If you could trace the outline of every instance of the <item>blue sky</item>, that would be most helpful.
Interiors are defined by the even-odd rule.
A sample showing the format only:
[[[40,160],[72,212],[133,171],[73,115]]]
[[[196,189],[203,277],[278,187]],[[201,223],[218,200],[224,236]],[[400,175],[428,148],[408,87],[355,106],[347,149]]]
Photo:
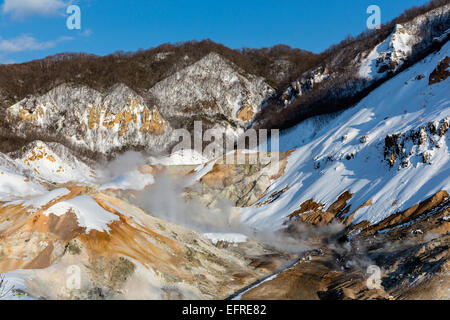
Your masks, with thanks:
[[[407,8],[426,3],[426,0],[262,0],[211,0],[207,1],[193,0],[164,1],[150,0],[0,0],[0,63],[18,63],[62,52],[85,52],[103,55],[119,50],[130,51],[157,46],[162,43],[195,40],[210,39],[233,48],[261,48],[281,43],[315,52],[319,52],[340,41],[349,34],[356,35],[366,29],[366,21],[369,16],[366,12],[368,6],[374,4],[381,8],[381,21],[385,22],[397,16]],[[77,4],[81,10],[81,30],[68,30],[66,23],[68,16],[66,10],[69,4]]]

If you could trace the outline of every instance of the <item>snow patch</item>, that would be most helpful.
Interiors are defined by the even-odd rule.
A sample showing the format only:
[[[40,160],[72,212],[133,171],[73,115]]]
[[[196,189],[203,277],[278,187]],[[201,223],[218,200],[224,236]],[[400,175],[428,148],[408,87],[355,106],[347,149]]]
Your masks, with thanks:
[[[203,235],[215,245],[220,241],[231,243],[236,243],[234,244],[242,243],[246,242],[248,238],[245,235],[236,233],[204,233]]]
[[[36,197],[30,200],[23,202],[23,206],[26,207],[30,207],[30,206],[34,209],[30,209],[29,212],[35,212],[51,202],[71,193],[70,192],[67,188],[60,188],[51,191],[41,196]]]
[[[154,175],[141,173],[139,170],[133,170],[133,171],[125,173],[115,178],[111,181],[101,186],[99,190],[115,189],[118,190],[142,190],[149,185],[153,184],[155,180],[153,176]]]
[[[118,216],[103,209],[91,196],[82,195],[66,201],[60,202],[52,206],[43,213],[47,215],[54,214],[57,216],[62,216],[71,210],[77,217],[79,226],[86,228],[86,233],[88,233],[92,230],[97,230],[103,232],[107,230],[108,234],[110,230],[108,226],[110,224],[114,221],[120,220]]]
[[[202,164],[208,161],[209,159],[205,157],[200,153],[195,150],[191,149],[182,149],[184,150],[179,150],[173,153],[169,156],[161,157],[150,157],[149,160],[151,164],[158,165],[164,165],[168,166],[175,165],[197,165]]]
[[[32,196],[36,196],[45,193],[47,190],[40,185],[36,183],[31,181],[27,178],[22,175],[4,170],[0,166],[0,201],[9,201],[21,198]]]

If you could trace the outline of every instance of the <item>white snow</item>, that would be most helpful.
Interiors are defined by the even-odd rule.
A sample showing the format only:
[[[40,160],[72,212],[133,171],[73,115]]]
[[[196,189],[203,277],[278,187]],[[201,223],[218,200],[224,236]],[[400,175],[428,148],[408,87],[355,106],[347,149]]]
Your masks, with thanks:
[[[62,158],[55,153],[48,145],[40,141],[35,141],[30,146],[32,147],[20,158],[15,160],[18,165],[27,167],[35,177],[48,181],[56,183],[65,183],[73,181],[76,181],[80,183],[87,183],[93,180],[92,173],[90,168],[86,165],[72,156],[67,156],[66,158]],[[66,148],[61,146],[61,148]]]
[[[19,174],[13,172],[7,171],[0,167],[0,201],[10,201],[15,199],[22,198],[29,196],[36,196],[45,193],[47,190],[40,185],[36,183],[31,181],[25,177]]]
[[[273,231],[282,228],[287,216],[299,208],[302,203],[310,199],[323,204],[327,209],[345,190],[354,194],[349,203],[351,212],[371,199],[374,204],[359,209],[354,216],[354,223],[366,220],[372,223],[376,223],[394,213],[408,208],[442,190],[450,191],[449,134],[439,140],[440,149],[428,143],[412,149],[411,164],[408,168],[399,168],[399,161],[391,169],[384,157],[384,140],[387,135],[407,132],[412,129],[416,130],[432,121],[440,121],[450,116],[450,104],[448,92],[449,79],[433,85],[428,86],[428,76],[436,67],[439,61],[450,54],[449,42],[437,53],[416,64],[380,86],[354,107],[334,116],[318,118],[301,123],[280,137],[281,152],[296,146],[296,150],[289,156],[285,174],[272,184],[260,202],[264,202],[272,193],[288,187],[288,190],[272,203],[258,207],[240,208],[242,222],[254,228]],[[420,154],[427,148],[432,148],[430,164],[424,164]],[[369,137],[365,143],[360,142],[362,136]],[[426,75],[423,79],[417,80],[417,75]],[[353,158],[347,161],[346,157],[353,154]],[[320,165],[319,170],[313,167]]]
[[[208,161],[209,159],[205,157],[200,153],[195,150],[191,149],[184,149],[182,150],[178,150],[174,152],[169,156],[159,157],[149,157],[148,161],[149,160],[151,164],[156,164],[169,166],[172,165],[197,165],[202,164]]]
[[[215,245],[220,241],[222,241],[230,243],[235,243],[235,244],[239,243],[243,243],[247,241],[247,236],[237,233],[204,233],[203,236],[204,236],[208,239]]]
[[[188,113],[198,115],[199,111],[185,111],[190,107],[200,105],[204,102],[214,102],[215,110],[208,108],[203,108],[201,113],[211,115],[219,113],[234,118],[235,121],[242,122],[235,117],[244,103],[253,106],[255,112],[261,108],[264,100],[270,96],[274,91],[264,80],[264,78],[248,74],[244,74],[238,67],[228,60],[213,51],[200,60],[159,82],[152,88],[149,91],[157,100],[160,107],[167,113],[184,116]]]
[[[141,173],[138,169],[131,171],[118,176],[111,181],[101,186],[99,190],[113,189],[122,190],[142,190],[149,185],[154,184],[154,179],[153,175],[149,174]]]
[[[94,199],[89,196],[83,195],[84,196],[79,196],[69,200],[60,202],[52,206],[43,213],[47,215],[52,214],[59,216],[66,214],[70,209],[77,217],[79,226],[86,228],[86,233],[88,233],[92,230],[105,231],[110,232],[108,225],[114,221],[118,221],[119,217],[116,215],[103,209]]]
[[[371,79],[376,79],[385,75],[385,72],[382,73],[378,73],[379,67],[384,61],[383,57],[386,57],[387,64],[390,61],[397,63],[397,69],[411,53],[415,38],[407,32],[405,28],[401,25],[397,24],[392,34],[383,42],[376,46],[362,62],[360,67],[359,74],[362,78]]]
[[[62,197],[69,194],[70,192],[71,191],[66,188],[60,188],[53,190],[45,194],[31,199],[27,201],[23,202],[23,207],[31,207],[33,208],[28,211],[32,212],[35,212],[43,207],[49,203]]]
[[[0,275],[4,281],[3,286],[0,290],[0,300],[35,300],[31,297],[20,293],[17,290],[26,291],[27,287],[26,284],[26,280],[32,276],[27,275],[22,272],[24,270],[16,270],[14,271],[8,272]]]

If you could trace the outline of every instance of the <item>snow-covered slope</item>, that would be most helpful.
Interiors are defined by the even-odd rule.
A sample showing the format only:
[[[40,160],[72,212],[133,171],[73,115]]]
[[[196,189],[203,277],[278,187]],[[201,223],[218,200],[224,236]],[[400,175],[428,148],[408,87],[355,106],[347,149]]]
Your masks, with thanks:
[[[315,86],[325,80],[329,77],[329,70],[324,67],[320,67],[308,72],[306,72],[303,74],[295,81],[290,84],[285,90],[281,96],[280,101],[282,104],[287,105],[293,101],[294,101],[296,97],[300,96],[313,90],[314,86]]]
[[[383,42],[375,47],[363,61],[362,61],[359,73],[362,78],[375,79],[384,76],[387,71],[395,71],[411,53],[416,38],[409,33],[402,25],[397,24],[393,33]]]
[[[310,93],[317,86],[323,83],[324,88],[328,86],[327,95],[332,96],[336,94],[336,89],[340,88],[337,94],[346,97],[356,95],[377,81],[384,81],[390,74],[395,73],[407,62],[412,63],[428,51],[433,44],[441,43],[447,39],[450,33],[450,4],[446,4],[401,24],[396,24],[388,37],[372,48],[358,47],[358,41],[351,46],[352,50],[345,46],[333,53],[331,57],[321,62],[319,66],[302,74],[297,80],[293,82],[280,94],[273,101],[281,109],[287,107],[300,96]],[[310,99],[314,100],[314,94]]]
[[[9,155],[14,158],[18,166],[24,167],[29,170],[32,176],[39,180],[55,183],[65,183],[69,182],[86,183],[92,182],[95,177],[94,171],[87,165],[71,154],[70,150],[63,146],[56,143],[45,144],[43,141],[34,141],[18,152],[15,152]]]
[[[406,23],[396,25],[391,35],[384,41],[379,44],[369,52],[361,53],[364,58],[360,61],[359,76],[364,79],[375,80],[385,76],[388,71],[394,72],[399,68],[415,53],[427,47],[433,41],[431,29],[437,24],[440,24],[450,10],[450,5],[446,5],[419,16],[412,20]],[[447,31],[440,37],[445,37]]]
[[[96,174],[88,165],[76,157],[65,147],[56,143],[52,143],[46,144],[37,140],[24,147],[20,150],[7,155],[0,153],[0,201],[7,201],[45,195],[47,191],[44,185],[49,184],[59,184],[74,183],[86,185],[95,183],[96,179]]]
[[[22,175],[3,167],[0,164],[0,201],[8,201],[29,196],[34,196],[42,194],[46,192],[46,189],[34,181],[30,181],[26,176]]]
[[[430,85],[429,77],[441,60],[450,55],[450,42],[437,53],[429,56],[387,82],[375,90],[354,107],[336,115],[312,119],[298,125],[280,137],[281,151],[296,148],[289,158],[285,173],[268,190],[259,203],[263,203],[275,192],[283,190],[282,195],[269,204],[241,209],[241,218],[244,223],[256,228],[276,230],[282,227],[289,215],[299,210],[306,201],[311,200],[325,210],[347,191],[351,194],[347,215],[353,214],[353,224],[366,220],[375,224],[390,215],[410,207],[442,190],[450,191],[449,136],[447,132],[450,119],[449,78]]]

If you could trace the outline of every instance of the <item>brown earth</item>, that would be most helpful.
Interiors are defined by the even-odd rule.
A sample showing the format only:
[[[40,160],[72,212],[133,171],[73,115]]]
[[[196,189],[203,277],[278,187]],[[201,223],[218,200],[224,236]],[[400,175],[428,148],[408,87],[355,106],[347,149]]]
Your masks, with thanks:
[[[432,84],[438,83],[447,79],[450,75],[450,71],[448,70],[450,67],[450,57],[447,56],[447,57],[440,61],[437,66],[435,70],[430,74],[429,79],[429,85],[434,85]]]
[[[19,204],[11,204],[0,208],[0,273],[21,269],[40,273],[39,280],[50,276],[49,281],[59,278],[64,278],[64,266],[70,261],[83,267],[89,278],[88,288],[94,289],[98,287],[101,292],[108,292],[112,296],[119,295],[125,285],[135,277],[132,272],[118,282],[113,274],[117,264],[121,269],[134,270],[138,265],[155,275],[162,285],[180,286],[177,296],[184,297],[183,288],[188,287],[191,292],[198,292],[188,296],[204,299],[224,298],[236,290],[274,271],[291,256],[281,253],[271,256],[276,250],[256,244],[247,243],[237,247],[216,247],[198,234],[194,232],[153,217],[136,207],[112,195],[108,195],[85,187],[70,187],[70,194],[52,201],[43,207],[32,211]],[[120,219],[109,224],[109,231],[92,230],[87,234],[85,228],[79,227],[76,215],[70,211],[59,217],[52,214],[48,215],[42,213],[55,203],[73,198],[82,195],[91,196],[103,209],[115,215]],[[59,286],[54,286],[48,293],[48,297],[71,298],[78,297],[74,292],[61,294]],[[265,265],[254,265],[256,259],[267,261]],[[41,295],[42,286],[30,284]],[[137,220],[121,212],[134,216]],[[57,269],[59,265],[62,270]]]
[[[393,215],[373,226],[368,223],[361,223],[357,225],[349,225],[332,239],[324,235],[317,250],[305,252],[296,264],[282,272],[273,279],[260,284],[243,294],[243,300],[263,299],[326,300],[357,299],[449,299],[450,275],[449,271],[450,263],[450,224],[449,220],[450,210],[448,195],[445,191],[441,191],[428,199],[398,214]],[[367,283],[371,275],[367,266],[378,266],[381,270],[379,287],[370,289]],[[310,204],[312,209],[317,209],[317,204],[308,201],[304,206]],[[305,239],[305,243],[316,244],[316,239]],[[292,235],[296,228],[290,227],[285,230]],[[309,220],[305,218],[302,222],[308,224]]]

